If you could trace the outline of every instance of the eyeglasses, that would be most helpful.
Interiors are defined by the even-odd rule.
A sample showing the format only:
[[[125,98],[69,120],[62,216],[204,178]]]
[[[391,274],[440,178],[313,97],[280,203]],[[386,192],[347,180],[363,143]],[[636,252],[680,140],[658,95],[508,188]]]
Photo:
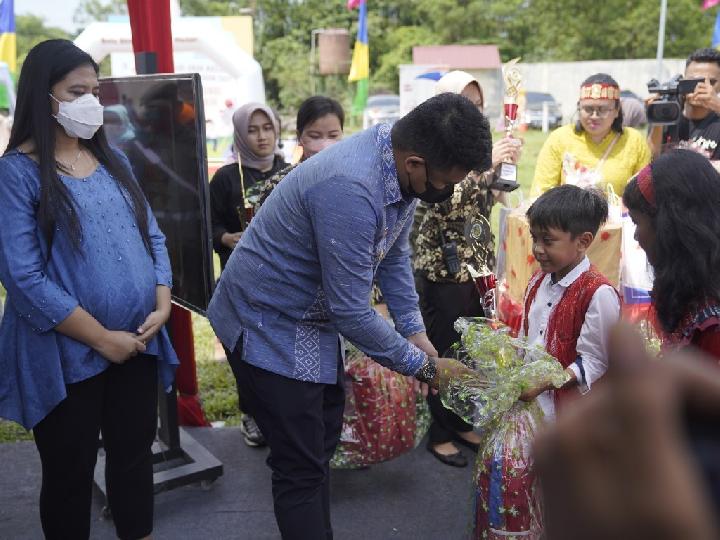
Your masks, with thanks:
[[[582,106],[577,109],[586,116],[591,117],[595,114],[600,118],[605,118],[609,116],[617,108],[611,107],[602,107]]]

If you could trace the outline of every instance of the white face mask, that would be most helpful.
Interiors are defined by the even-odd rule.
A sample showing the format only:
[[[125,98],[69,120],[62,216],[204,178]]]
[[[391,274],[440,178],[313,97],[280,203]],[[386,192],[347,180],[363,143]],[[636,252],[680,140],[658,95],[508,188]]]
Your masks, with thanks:
[[[303,149],[303,154],[306,159],[318,153],[337,142],[339,142],[339,139],[322,138],[324,139],[314,139],[302,140],[301,142]]]
[[[103,124],[103,107],[97,98],[92,94],[84,94],[76,99],[68,102],[59,100],[50,94],[53,99],[58,102],[59,106],[58,114],[55,117],[58,122],[64,129],[68,136],[75,138],[87,139],[91,139],[97,131]]]

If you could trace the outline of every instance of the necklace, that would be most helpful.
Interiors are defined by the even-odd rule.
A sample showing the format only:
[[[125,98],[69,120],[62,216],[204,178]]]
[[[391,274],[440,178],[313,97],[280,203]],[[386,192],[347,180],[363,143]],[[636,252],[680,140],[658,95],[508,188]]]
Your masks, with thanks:
[[[56,158],[56,163],[60,169],[62,169],[66,171],[70,171],[74,172],[77,164],[81,156],[83,151],[82,147],[81,147],[76,157],[72,163],[64,163]]]

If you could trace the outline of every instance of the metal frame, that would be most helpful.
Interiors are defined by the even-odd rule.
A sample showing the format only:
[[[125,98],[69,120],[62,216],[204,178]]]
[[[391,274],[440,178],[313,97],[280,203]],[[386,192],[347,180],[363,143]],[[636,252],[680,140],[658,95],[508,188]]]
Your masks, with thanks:
[[[179,428],[177,418],[177,403],[174,385],[170,393],[165,393],[160,387],[158,440],[153,444],[153,473],[154,493],[156,494],[190,484],[198,483],[209,484],[223,474],[223,464],[183,429]],[[99,453],[94,475],[94,482],[103,494],[107,495],[105,479],[105,455],[102,449]],[[105,515],[109,515],[108,511],[104,510]]]
[[[155,494],[193,483],[209,484],[223,474],[223,464],[184,430],[179,427],[178,421],[176,388],[174,384],[168,393],[162,387],[158,387],[159,419],[157,439],[153,446],[153,481]],[[156,70],[157,60],[155,52],[136,53],[136,71],[140,74],[151,74]],[[107,495],[105,479],[105,455],[100,440],[100,449],[94,475],[94,482],[105,496]],[[111,516],[107,507],[102,512],[107,517]],[[204,121],[200,138],[204,142]],[[202,103],[201,85],[199,98]],[[167,74],[166,78],[176,76]],[[168,330],[172,327],[168,325]]]

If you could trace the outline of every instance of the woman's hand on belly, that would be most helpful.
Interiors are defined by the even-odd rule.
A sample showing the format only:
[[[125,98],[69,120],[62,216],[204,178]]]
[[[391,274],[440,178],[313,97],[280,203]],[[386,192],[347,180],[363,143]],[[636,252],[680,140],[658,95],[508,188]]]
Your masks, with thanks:
[[[146,345],[158,333],[169,318],[171,309],[171,297],[170,288],[160,285],[156,287],[156,309],[149,314],[146,319],[137,330],[137,338]]]
[[[145,344],[136,336],[130,332],[120,331],[111,331],[107,330],[96,349],[104,358],[113,363],[122,364],[130,358],[146,350]]]

